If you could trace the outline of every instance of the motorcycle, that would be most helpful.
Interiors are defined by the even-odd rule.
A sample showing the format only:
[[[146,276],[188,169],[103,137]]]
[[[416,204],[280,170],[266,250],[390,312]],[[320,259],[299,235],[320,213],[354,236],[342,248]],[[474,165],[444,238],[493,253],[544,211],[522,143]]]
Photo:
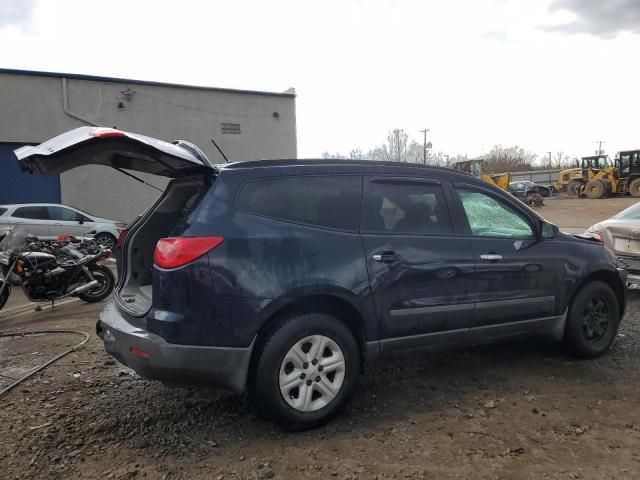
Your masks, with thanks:
[[[68,297],[76,296],[88,303],[98,302],[110,295],[115,285],[114,275],[108,267],[97,262],[110,257],[111,251],[101,246],[94,253],[88,254],[74,248],[70,245],[59,245],[55,251],[44,248],[37,238],[31,237],[24,228],[20,227],[11,230],[0,243],[0,310],[4,307],[11,293],[12,284],[19,284],[29,300],[36,302],[51,302]]]

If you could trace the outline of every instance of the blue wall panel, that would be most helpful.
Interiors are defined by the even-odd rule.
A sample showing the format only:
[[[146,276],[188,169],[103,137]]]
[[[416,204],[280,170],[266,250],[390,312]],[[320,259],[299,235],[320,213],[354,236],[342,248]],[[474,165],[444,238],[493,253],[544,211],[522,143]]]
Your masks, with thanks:
[[[0,204],[40,202],[53,203],[60,203],[61,198],[60,189],[60,181],[59,176],[42,177],[38,174],[30,174],[21,171],[17,160],[12,151],[24,145],[19,143],[0,143]]]

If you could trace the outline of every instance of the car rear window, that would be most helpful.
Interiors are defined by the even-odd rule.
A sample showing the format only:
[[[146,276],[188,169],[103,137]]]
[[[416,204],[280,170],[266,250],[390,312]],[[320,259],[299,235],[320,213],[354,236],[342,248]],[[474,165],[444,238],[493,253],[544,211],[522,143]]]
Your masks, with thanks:
[[[27,207],[19,207],[13,212],[12,217],[29,219],[44,220],[49,220],[48,209],[44,206],[29,206]]]
[[[236,202],[237,208],[244,212],[286,221],[343,230],[357,231],[359,226],[362,190],[362,176],[350,175],[338,175],[336,176],[305,176],[273,178],[247,182],[241,189]]]

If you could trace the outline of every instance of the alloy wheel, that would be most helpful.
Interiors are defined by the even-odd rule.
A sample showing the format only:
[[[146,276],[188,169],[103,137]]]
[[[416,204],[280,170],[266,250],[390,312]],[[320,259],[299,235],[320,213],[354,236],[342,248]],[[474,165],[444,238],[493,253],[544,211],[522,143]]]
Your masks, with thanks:
[[[296,410],[303,412],[312,412],[320,409],[327,405],[337,396],[341,389],[345,378],[345,357],[337,343],[329,337],[321,335],[314,335],[303,338],[293,345],[284,357],[279,372],[279,385],[281,394],[287,404]]]
[[[606,335],[609,324],[609,308],[605,300],[599,297],[594,297],[586,305],[583,312],[583,322],[582,329],[585,339],[590,343],[597,343]]]

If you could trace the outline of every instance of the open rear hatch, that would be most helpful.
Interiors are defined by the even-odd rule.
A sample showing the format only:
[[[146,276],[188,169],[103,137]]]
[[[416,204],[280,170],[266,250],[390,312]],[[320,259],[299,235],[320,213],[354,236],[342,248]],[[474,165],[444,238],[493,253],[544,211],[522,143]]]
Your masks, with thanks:
[[[43,175],[54,175],[83,165],[92,164],[106,165],[115,168],[135,171],[175,178],[187,175],[212,173],[217,171],[201,150],[191,143],[179,140],[171,143],[145,136],[108,128],[92,127],[80,127],[55,137],[36,146],[25,146],[16,150],[15,154],[23,170],[31,173],[37,172]]]
[[[186,141],[178,141],[171,143],[145,136],[108,128],[92,127],[80,127],[53,138],[36,146],[26,146],[14,151],[23,171],[37,172],[43,175],[54,175],[83,165],[94,164],[109,166],[118,170],[143,172],[173,178],[162,196],[132,226],[123,245],[122,261],[118,268],[120,276],[116,293],[116,298],[121,307],[133,315],[142,316],[152,307],[152,277],[153,257],[157,241],[161,238],[170,236],[171,232],[187,218],[217,174],[217,170],[198,147]]]

